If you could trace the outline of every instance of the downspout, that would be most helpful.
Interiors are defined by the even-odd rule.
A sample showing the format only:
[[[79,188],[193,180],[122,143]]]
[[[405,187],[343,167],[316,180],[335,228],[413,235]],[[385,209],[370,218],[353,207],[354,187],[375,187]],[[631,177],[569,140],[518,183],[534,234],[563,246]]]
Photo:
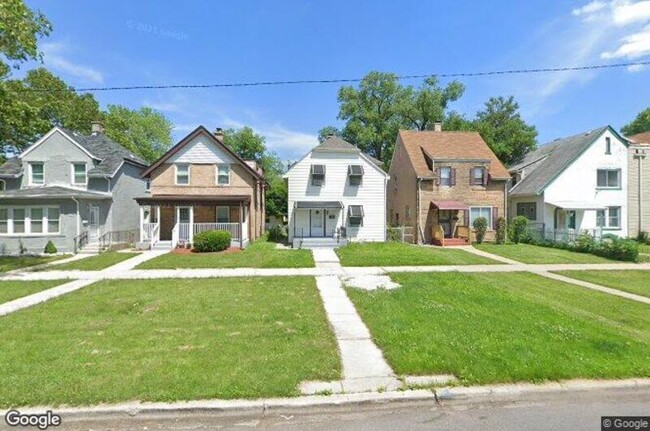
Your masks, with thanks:
[[[643,230],[643,224],[642,219],[643,221],[642,207],[643,209],[642,200],[643,195],[642,190],[642,172],[643,174],[642,166],[642,162],[645,157],[644,153],[637,155],[638,161],[638,230],[637,234]]]
[[[421,221],[421,215],[420,211],[421,201],[421,184],[422,178],[417,176],[417,191],[416,212],[417,216],[416,219],[416,237],[420,240],[415,242],[419,244],[423,243],[424,239],[425,238],[421,238],[421,231],[420,227]]]

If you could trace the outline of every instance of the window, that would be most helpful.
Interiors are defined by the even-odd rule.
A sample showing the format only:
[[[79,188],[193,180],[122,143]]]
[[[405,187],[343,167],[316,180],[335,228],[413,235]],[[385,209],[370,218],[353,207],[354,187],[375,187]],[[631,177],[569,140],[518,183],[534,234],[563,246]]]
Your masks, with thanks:
[[[216,215],[217,223],[229,223],[230,221],[230,212],[229,207],[225,206],[220,206],[222,207],[217,207],[216,211]]]
[[[311,165],[311,180],[312,186],[322,186],[325,178],[325,165]]]
[[[596,215],[596,226],[599,227],[606,227],[606,214],[605,210],[597,210]]]
[[[217,165],[217,184],[220,185],[229,185],[230,181],[230,166],[228,165]]]
[[[481,217],[485,218],[487,221],[488,229],[493,225],[492,220],[492,207],[470,207],[470,227],[473,226],[474,220]]]
[[[72,163],[72,170],[73,184],[82,185],[88,184],[87,183],[86,163]]]
[[[8,220],[9,212],[7,208],[0,208],[0,234],[7,234],[8,232]]]
[[[482,167],[476,167],[471,169],[470,176],[470,184],[473,185],[481,185],[479,186],[485,185],[485,169]]]
[[[606,140],[606,149],[605,154],[611,154],[611,139],[610,137],[606,137],[605,142]]]
[[[362,165],[348,165],[348,174],[349,182],[351,186],[358,186],[361,184],[364,172]]]
[[[5,190],[5,182],[2,180],[0,180],[0,192],[4,192]]]
[[[190,181],[190,169],[189,165],[176,165],[176,184],[179,185],[189,185]]]
[[[524,216],[530,220],[537,220],[536,213],[536,202],[521,202],[516,204],[516,210],[517,216]]]
[[[33,185],[37,185],[44,184],[44,167],[43,163],[29,163],[29,184]]]
[[[148,178],[145,183],[145,190],[146,192],[150,192],[151,190],[151,180]]]
[[[451,186],[452,184],[452,168],[450,167],[443,167],[439,168],[439,185],[446,186]]]
[[[620,179],[620,169],[609,170],[611,169],[597,169],[597,188],[621,188]]]
[[[358,226],[362,226],[363,222],[364,213],[363,206],[359,205],[350,205],[348,208],[348,222],[349,226],[357,227]]]
[[[621,211],[621,207],[609,207],[608,210],[608,227],[611,228],[620,228]]]
[[[13,233],[25,233],[25,220],[26,210],[23,208],[13,208]]]
[[[47,211],[48,229],[48,233],[59,233],[59,227],[60,223],[59,218],[60,214],[58,208],[48,208]]]
[[[30,213],[30,233],[43,233],[43,224],[44,208],[31,208]]]

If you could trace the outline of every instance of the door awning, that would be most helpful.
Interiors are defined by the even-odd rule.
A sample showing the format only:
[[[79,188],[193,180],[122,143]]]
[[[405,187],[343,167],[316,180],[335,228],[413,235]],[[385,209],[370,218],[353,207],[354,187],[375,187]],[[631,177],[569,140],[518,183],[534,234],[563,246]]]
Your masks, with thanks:
[[[445,200],[441,201],[431,201],[431,204],[441,210],[468,210],[469,206],[463,202],[451,200]]]
[[[294,207],[294,208],[299,209],[339,209],[343,208],[342,202],[338,201],[296,201]]]
[[[606,206],[592,202],[582,201],[549,201],[548,203],[555,206],[565,210],[602,210],[607,208]]]

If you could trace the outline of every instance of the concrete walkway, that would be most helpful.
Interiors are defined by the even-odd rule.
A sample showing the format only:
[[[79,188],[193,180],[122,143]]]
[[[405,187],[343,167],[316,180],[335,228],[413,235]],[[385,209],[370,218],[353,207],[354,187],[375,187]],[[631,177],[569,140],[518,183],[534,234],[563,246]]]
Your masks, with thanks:
[[[477,249],[470,245],[465,246],[455,247],[476,255],[487,258],[504,263],[511,264],[521,264],[521,262],[517,261],[501,256],[491,253],[487,252]]]
[[[8,302],[0,304],[0,317],[14,312],[49,300],[74,291],[78,290],[95,282],[95,280],[76,280],[42,291]]]

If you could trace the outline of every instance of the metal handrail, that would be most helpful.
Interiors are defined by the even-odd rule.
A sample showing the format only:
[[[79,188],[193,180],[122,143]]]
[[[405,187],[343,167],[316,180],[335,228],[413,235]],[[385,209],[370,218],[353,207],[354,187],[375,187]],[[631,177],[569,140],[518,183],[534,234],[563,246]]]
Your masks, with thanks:
[[[105,250],[109,248],[115,244],[134,244],[138,234],[138,230],[124,230],[120,231],[111,231],[106,233],[99,237],[98,241],[101,251]]]
[[[89,242],[89,238],[88,231],[84,231],[79,235],[74,238],[74,252],[75,254]]]

